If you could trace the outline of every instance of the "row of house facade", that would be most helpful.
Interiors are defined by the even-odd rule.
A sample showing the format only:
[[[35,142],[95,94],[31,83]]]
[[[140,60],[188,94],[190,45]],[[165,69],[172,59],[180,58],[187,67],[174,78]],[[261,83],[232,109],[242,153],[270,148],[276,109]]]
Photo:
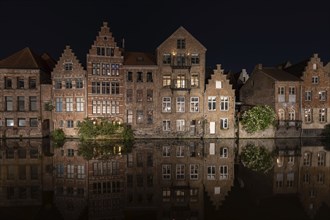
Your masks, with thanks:
[[[237,138],[236,126],[237,100],[247,106],[262,104],[270,104],[278,114],[279,125],[285,125],[299,127],[298,135],[302,134],[301,129],[323,129],[329,120],[329,100],[326,95],[329,84],[329,64],[325,67],[316,54],[299,69],[296,64],[270,68],[256,68],[249,76],[244,69],[241,73],[225,73],[220,64],[216,65],[210,72],[206,65],[206,48],[184,28],[180,27],[162,43],[157,47],[154,53],[136,52],[127,51],[118,45],[111,32],[107,22],[104,22],[86,57],[86,69],[80,62],[71,48],[67,45],[57,61],[53,59],[47,54],[37,55],[30,48],[26,48],[0,61],[0,89],[2,100],[0,104],[0,126],[2,137],[45,137],[54,129],[63,129],[67,136],[77,137],[77,125],[87,117],[96,121],[103,118],[118,123],[128,124],[134,130],[136,137],[145,138],[181,137],[186,138]],[[297,135],[294,131],[293,136]]]

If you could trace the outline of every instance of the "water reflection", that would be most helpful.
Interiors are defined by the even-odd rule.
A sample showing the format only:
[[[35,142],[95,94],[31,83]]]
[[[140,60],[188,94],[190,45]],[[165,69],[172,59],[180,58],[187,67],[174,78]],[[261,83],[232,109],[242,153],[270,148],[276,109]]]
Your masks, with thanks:
[[[60,148],[46,139],[14,140],[2,140],[0,148],[0,207],[1,219],[171,219],[244,219],[248,218],[259,219],[330,219],[330,153],[322,140],[284,139],[247,139],[238,141],[233,139],[213,140],[137,140],[131,145],[113,142],[81,143],[76,140],[67,140]],[[275,152],[273,168],[267,173],[253,171],[241,164],[240,157],[243,148],[249,145],[263,146],[270,152]]]

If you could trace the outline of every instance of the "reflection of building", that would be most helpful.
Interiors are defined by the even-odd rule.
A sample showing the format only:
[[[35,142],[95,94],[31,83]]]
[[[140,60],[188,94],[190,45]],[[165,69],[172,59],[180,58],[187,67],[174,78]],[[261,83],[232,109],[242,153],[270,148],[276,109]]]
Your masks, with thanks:
[[[126,196],[125,191],[126,166],[126,158],[121,154],[122,146],[117,144],[109,143],[95,143],[95,145],[88,146],[93,149],[93,152],[96,152],[95,158],[88,161],[88,214],[90,219],[103,219],[108,218],[113,219],[121,219],[123,216],[123,209],[125,205]]]
[[[86,105],[85,107],[86,95],[85,91],[86,89],[86,75],[85,71],[68,45],[66,46],[54,69],[52,73],[53,91],[53,102],[50,107],[53,112],[52,118],[54,125],[54,129],[62,128],[66,135],[71,136],[69,135],[77,136],[77,130],[76,128],[79,122],[83,120],[86,116]]]
[[[88,184],[88,163],[85,159],[78,155],[79,141],[66,141],[63,146],[54,150],[53,162],[55,171],[54,174],[54,202],[57,208],[61,212],[63,219],[78,219],[81,215],[84,209],[87,208]]]
[[[0,61],[0,95],[1,99],[0,104],[0,135],[4,137],[42,137],[49,134],[49,126],[50,112],[45,111],[45,105],[51,101],[51,85],[50,74],[55,62],[46,54],[38,55],[29,48],[25,48]]]
[[[128,218],[132,218],[134,215],[137,218],[144,216],[148,216],[151,218],[157,219],[157,214],[160,194],[158,193],[159,187],[159,176],[156,170],[157,168],[157,152],[159,152],[159,149],[155,141],[149,142],[137,141],[134,145],[133,150],[127,153],[126,190],[127,199],[126,202],[125,212]]]
[[[204,187],[206,192],[216,209],[218,209],[221,205],[230,191],[234,184],[234,174],[235,148],[235,144],[234,140],[228,139],[222,140],[208,140],[205,142],[204,155],[204,162],[203,181]]]
[[[42,199],[44,176],[47,176],[45,167],[51,167],[52,163],[48,164],[50,160],[42,160],[46,158],[42,151],[42,139],[28,140],[24,139],[22,140],[2,140],[0,148],[0,206],[5,206],[12,207],[17,206],[21,207],[26,206],[40,206],[42,203]],[[47,180],[46,178],[46,183],[51,183]],[[47,164],[43,162],[48,161]]]
[[[330,204],[330,181],[329,177],[330,171],[330,152],[324,149],[323,143],[303,143],[301,150],[300,168],[299,185],[298,187],[299,191],[300,199],[307,213],[312,217],[316,215],[319,211],[322,205],[327,204],[328,208]]]
[[[276,194],[298,193],[299,180],[300,154],[300,139],[276,139],[275,141],[277,153],[276,163],[274,165],[274,173],[273,192]]]

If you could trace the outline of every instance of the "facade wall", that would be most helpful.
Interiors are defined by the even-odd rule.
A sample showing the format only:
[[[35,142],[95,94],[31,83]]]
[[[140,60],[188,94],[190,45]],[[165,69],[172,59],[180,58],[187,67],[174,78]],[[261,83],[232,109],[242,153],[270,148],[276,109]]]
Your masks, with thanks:
[[[64,133],[68,136],[77,136],[77,126],[79,122],[83,121],[86,116],[86,72],[81,65],[72,51],[68,45],[64,50],[52,73],[52,85],[53,100],[51,103],[52,119],[52,123],[53,129],[63,129]]]
[[[204,98],[205,125],[205,129],[204,138],[235,138],[235,131],[236,127],[235,122],[235,92],[225,75],[219,64],[217,67],[206,85],[205,93]]]
[[[43,128],[47,130],[47,126],[43,127],[44,120],[47,119],[42,117],[44,108],[42,96],[50,97],[50,89],[45,89],[41,86],[40,77],[41,74],[47,74],[37,69],[0,69],[0,93],[1,97],[0,108],[0,114],[1,122],[0,120],[1,137],[43,137]],[[33,81],[33,85],[30,89],[29,83]],[[6,85],[6,81],[11,83]],[[42,91],[47,93],[42,95]]]
[[[302,107],[303,129],[323,129],[325,125],[329,122],[330,118],[330,114],[329,110],[330,104],[329,94],[330,78],[326,68],[321,60],[316,53],[307,63],[303,73],[302,74],[303,86],[302,103]]]
[[[123,59],[122,53],[110,31],[108,24],[104,22],[99,34],[91,47],[87,56],[87,116],[93,119],[106,118],[112,121],[123,122],[125,109],[124,108],[124,74],[122,69]]]
[[[161,137],[201,137],[203,133],[202,121],[204,117],[203,108],[203,97],[205,77],[205,57],[206,49],[192,36],[184,28],[180,27],[157,48],[157,63],[159,67],[159,76],[157,80],[157,85],[159,97],[155,111],[160,113],[157,119],[157,126],[155,126]],[[191,104],[192,99],[196,100],[196,105]]]
[[[155,128],[158,123],[157,118],[158,112],[156,111],[157,107],[156,103],[159,97],[157,84],[158,72],[158,67],[155,65],[146,66],[148,65],[138,66],[129,65],[124,67],[125,75],[125,115],[124,122],[131,126],[134,131],[136,136],[143,137],[155,136],[157,132],[156,132]],[[130,80],[128,75],[132,77]],[[142,75],[142,79],[138,78]],[[151,74],[151,80],[149,78]]]

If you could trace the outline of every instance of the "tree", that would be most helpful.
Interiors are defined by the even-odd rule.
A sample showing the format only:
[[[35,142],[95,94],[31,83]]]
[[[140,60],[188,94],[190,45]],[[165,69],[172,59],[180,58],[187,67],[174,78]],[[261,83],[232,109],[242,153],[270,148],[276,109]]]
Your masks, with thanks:
[[[276,115],[274,111],[270,106],[266,105],[257,105],[243,113],[241,122],[243,126],[244,129],[249,133],[253,133],[258,131],[262,131],[264,130],[274,123],[276,116]]]

